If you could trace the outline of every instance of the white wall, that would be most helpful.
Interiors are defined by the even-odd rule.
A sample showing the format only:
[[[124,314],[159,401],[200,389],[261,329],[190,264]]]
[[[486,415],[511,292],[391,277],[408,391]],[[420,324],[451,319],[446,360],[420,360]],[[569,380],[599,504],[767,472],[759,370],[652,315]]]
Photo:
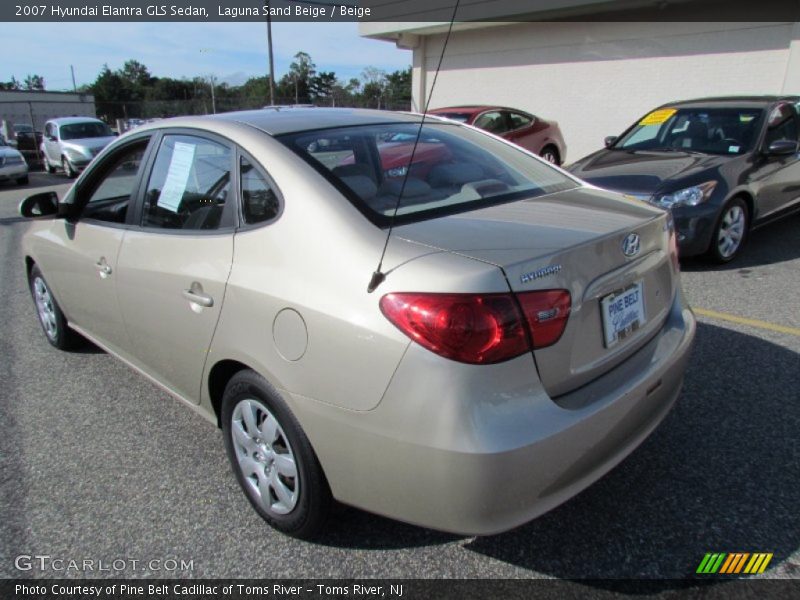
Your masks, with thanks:
[[[792,23],[520,23],[452,33],[429,107],[476,103],[513,106],[559,122],[568,146],[567,162],[572,162],[601,147],[604,136],[618,134],[647,111],[664,102],[712,95],[800,93],[800,46],[796,40],[799,31]],[[414,58],[414,105],[421,110],[421,91],[429,94],[445,35],[424,36]]]

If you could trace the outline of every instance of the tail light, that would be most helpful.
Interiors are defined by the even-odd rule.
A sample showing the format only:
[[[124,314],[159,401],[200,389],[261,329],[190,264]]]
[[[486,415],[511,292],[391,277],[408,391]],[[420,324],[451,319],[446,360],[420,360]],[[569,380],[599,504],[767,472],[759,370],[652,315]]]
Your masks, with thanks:
[[[516,294],[452,294],[420,293],[391,293],[381,298],[380,307],[384,315],[406,335],[424,347],[441,356],[461,362],[473,364],[492,364],[511,359],[531,350],[529,340],[533,340],[533,348],[540,348],[553,344],[559,339],[566,325],[570,307],[570,294],[565,290],[549,290]]]

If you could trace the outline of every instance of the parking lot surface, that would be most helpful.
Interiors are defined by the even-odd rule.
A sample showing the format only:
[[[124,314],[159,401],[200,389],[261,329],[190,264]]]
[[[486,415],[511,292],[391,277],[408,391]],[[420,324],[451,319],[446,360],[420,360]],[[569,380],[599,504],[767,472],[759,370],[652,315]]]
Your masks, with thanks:
[[[64,176],[33,173],[28,187],[0,186],[0,391],[0,577],[116,576],[426,578],[522,578],[607,579],[692,577],[706,552],[774,552],[766,577],[800,578],[800,215],[757,231],[741,259],[723,268],[694,260],[684,263],[683,285],[699,319],[696,345],[681,398],[657,431],[615,470],[566,504],[514,531],[492,537],[466,538],[426,530],[344,507],[336,510],[323,537],[316,543],[300,542],[273,532],[251,509],[230,472],[219,431],[115,359],[89,345],[79,352],[61,353],[50,346],[42,334],[27,287],[19,244],[26,224],[15,212],[19,199],[33,192],[67,187]],[[20,555],[44,554],[68,560],[128,560],[123,571],[17,570],[14,558]],[[191,568],[174,570],[162,568],[168,558],[191,562]]]

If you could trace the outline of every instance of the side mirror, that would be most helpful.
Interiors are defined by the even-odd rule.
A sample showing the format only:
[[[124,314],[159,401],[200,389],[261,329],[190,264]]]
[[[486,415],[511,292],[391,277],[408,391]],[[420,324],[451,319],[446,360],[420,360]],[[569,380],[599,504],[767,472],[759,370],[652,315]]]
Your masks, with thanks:
[[[604,138],[604,144],[606,148],[610,148],[616,141],[618,139],[617,136],[608,136]]]
[[[790,140],[777,140],[770,143],[765,153],[770,156],[787,156],[796,153],[798,150],[798,142]]]
[[[36,218],[49,216],[53,216],[59,213],[58,196],[56,192],[44,192],[27,197],[19,204],[19,213],[26,218]]]
[[[52,135],[48,135],[50,136],[46,136],[47,140],[53,142],[57,141],[56,137]]]
[[[7,142],[10,147],[14,148],[18,148],[18,141],[15,139],[9,139]]]

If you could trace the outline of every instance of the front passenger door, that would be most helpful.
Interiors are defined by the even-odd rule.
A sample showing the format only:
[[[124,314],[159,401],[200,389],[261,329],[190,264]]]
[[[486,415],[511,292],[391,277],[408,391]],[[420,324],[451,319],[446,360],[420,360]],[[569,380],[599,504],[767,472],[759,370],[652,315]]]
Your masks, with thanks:
[[[221,309],[233,255],[233,237],[236,207],[232,195],[233,149],[223,140],[182,132],[163,135],[135,219],[137,226],[127,232],[118,257],[118,291],[120,307],[131,341],[131,353],[134,363],[167,388],[198,403],[203,367]]]

